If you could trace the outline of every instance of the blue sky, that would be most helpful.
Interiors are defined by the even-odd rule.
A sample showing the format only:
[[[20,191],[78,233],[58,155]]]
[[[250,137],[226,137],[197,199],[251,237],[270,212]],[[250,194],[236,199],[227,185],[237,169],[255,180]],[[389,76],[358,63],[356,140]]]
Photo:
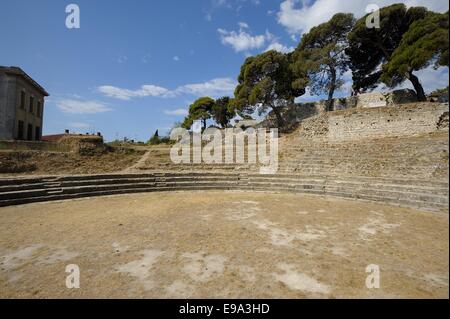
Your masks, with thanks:
[[[171,0],[157,1],[131,0],[127,1],[85,0],[68,1],[56,0],[2,0],[0,6],[0,36],[2,43],[0,54],[0,65],[21,67],[50,93],[45,109],[44,134],[60,133],[66,128],[76,132],[101,131],[108,140],[125,137],[147,141],[157,128],[165,133],[174,122],[182,120],[189,104],[199,96],[208,95],[215,97],[232,94],[240,67],[246,56],[260,53],[272,48],[286,52],[297,45],[299,37],[311,27],[325,21],[336,12],[353,12],[357,16],[363,15],[366,5],[375,1],[355,0],[342,1],[334,0],[283,0]],[[448,85],[448,68],[436,71],[426,70],[422,76],[428,79],[426,89]],[[66,29],[65,22],[67,15],[64,8],[72,2],[80,7],[81,29]],[[407,5],[424,5],[437,11],[449,10],[447,1],[410,0]],[[377,1],[382,6],[396,1]],[[304,99],[319,99],[305,95]]]

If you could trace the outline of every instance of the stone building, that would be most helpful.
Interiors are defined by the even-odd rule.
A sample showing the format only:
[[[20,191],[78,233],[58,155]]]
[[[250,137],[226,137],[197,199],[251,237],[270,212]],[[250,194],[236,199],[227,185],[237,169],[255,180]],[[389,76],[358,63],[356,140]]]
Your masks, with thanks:
[[[50,95],[43,88],[19,67],[8,67],[0,66],[0,140],[22,140],[37,141],[41,139],[42,131],[44,108],[44,101],[45,97]]]

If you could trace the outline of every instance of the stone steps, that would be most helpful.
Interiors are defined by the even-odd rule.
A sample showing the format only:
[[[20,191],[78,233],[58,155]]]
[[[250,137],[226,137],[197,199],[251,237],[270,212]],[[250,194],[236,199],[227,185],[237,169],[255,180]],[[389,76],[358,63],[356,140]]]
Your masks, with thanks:
[[[428,194],[444,195],[448,196],[449,192],[448,187],[439,187],[421,186],[405,184],[393,184],[373,183],[361,182],[350,180],[328,180],[326,179],[322,180],[306,179],[302,180],[290,179],[274,179],[276,180],[252,178],[250,180],[252,184],[259,183],[281,183],[289,185],[296,185],[294,186],[306,188],[312,186],[324,187],[324,185],[332,184],[343,188],[352,189],[367,189],[369,188],[378,189],[382,187],[384,190],[395,191],[400,190],[404,192],[418,192]]]
[[[349,175],[375,177],[387,177],[402,178],[412,176],[419,178],[442,178],[449,177],[445,167],[440,167],[431,168],[427,166],[422,166],[418,167],[413,165],[384,168],[383,166],[371,167],[359,167],[356,165],[347,164],[345,165],[341,164],[337,166],[329,165],[322,165],[314,163],[302,164],[298,164],[294,162],[287,164],[282,162],[279,165],[278,173],[291,173],[307,175],[314,175],[325,174],[329,176]],[[258,172],[258,166],[254,166],[250,168],[246,167],[230,167],[224,168],[213,165],[192,167],[191,165],[181,166],[169,167],[164,171],[177,172],[193,172],[197,171],[210,172]],[[159,171],[164,170],[160,167],[143,167],[138,170],[142,172],[155,171]]]
[[[252,169],[253,164],[204,164],[206,163],[198,164],[176,164],[168,162],[166,163],[154,163],[150,165],[143,165],[138,168],[140,170],[168,170],[172,171],[181,170],[224,170],[229,171],[227,170]]]
[[[323,170],[335,170],[362,169],[366,166],[362,165],[356,165],[359,163],[352,163],[354,164],[348,163],[329,164],[313,163],[300,163],[292,161],[293,162],[287,162],[281,163],[284,165],[279,165],[281,169],[303,168],[304,169],[314,169],[319,168]],[[387,168],[382,165],[375,165],[377,166],[372,165],[372,167],[367,168],[374,169],[381,169],[386,170],[390,173],[396,169],[399,169],[411,171],[419,171],[430,172],[431,168],[429,166],[421,165],[400,165],[387,167]]]
[[[363,155],[359,156],[347,156],[335,154],[331,154],[319,156],[313,154],[309,154],[304,156],[294,155],[288,155],[281,152],[280,157],[283,161],[295,161],[301,163],[325,163],[323,164],[332,163],[345,163],[349,161],[355,161],[363,163],[368,161],[373,162],[371,161],[384,162],[394,164],[407,164],[403,161],[391,163],[392,158],[387,157],[383,156],[367,156]],[[415,158],[415,163],[423,165],[431,158],[431,154],[425,161],[418,158]],[[436,159],[440,158],[440,154],[433,154]],[[400,157],[402,154],[396,154]]]
[[[50,194],[46,196],[15,199],[0,201],[0,206],[4,206],[21,204],[46,201],[78,198],[109,195],[163,191],[198,190],[228,190],[276,192],[291,192],[298,193],[298,191],[286,187],[274,189],[267,189],[267,187],[246,187],[242,188],[234,186],[230,187],[207,186],[205,185],[194,187],[178,186],[172,187],[133,188],[133,189],[122,188],[104,191],[98,191],[64,194],[58,195]],[[361,194],[327,191],[327,192],[311,190],[305,190],[300,193],[307,194],[329,196],[353,199],[359,199],[386,203],[432,211],[445,211],[449,204],[433,203],[410,199],[401,199],[393,197],[379,196],[371,194]]]
[[[152,182],[142,182],[131,183],[117,182],[105,184],[93,184],[86,183],[82,186],[64,186],[60,188],[21,190],[0,193],[0,200],[15,198],[34,197],[49,194],[65,192],[68,193],[83,190],[91,191],[97,188],[108,189],[125,188],[143,188],[155,186],[169,186],[180,185],[185,186],[208,185],[216,187],[223,186],[233,186],[264,187],[269,190],[283,188],[294,189],[299,191],[310,190],[324,191],[325,192],[332,190],[345,191],[350,191],[356,193],[369,192],[376,194],[380,192],[376,185],[371,185],[371,187],[364,185],[341,184],[333,182],[312,183],[304,182],[291,183],[281,180],[270,182],[257,182],[250,180],[243,181],[223,180],[212,180],[208,181],[200,180],[192,180],[188,181],[187,178],[183,181],[175,180]],[[438,189],[411,187],[402,187],[393,185],[389,186],[381,185],[383,194],[387,193],[402,196],[410,196],[420,198],[425,201],[428,200],[445,202],[448,197],[448,191],[444,189]]]
[[[448,188],[449,183],[446,179],[440,180],[426,180],[413,178],[395,177],[374,177],[366,176],[344,175],[334,175],[316,174],[318,175],[284,173],[282,172],[275,175],[268,175],[251,173],[247,174],[248,177],[253,178],[279,178],[296,180],[301,179],[317,179],[321,180],[326,179],[330,179],[338,181],[345,181],[373,183],[377,183],[377,181],[384,184],[390,182],[394,184],[417,185],[424,186],[437,187],[441,187]]]
[[[214,187],[236,185],[254,187],[265,187],[268,189],[276,189],[285,187],[290,189],[307,190],[313,189],[318,190],[349,190],[354,192],[369,191],[375,194],[380,192],[378,186],[383,187],[383,192],[387,192],[400,195],[411,194],[416,197],[424,196],[435,197],[448,197],[448,190],[444,189],[423,188],[410,186],[390,185],[377,185],[357,184],[349,182],[345,183],[341,183],[334,181],[287,181],[283,179],[279,179],[260,181],[252,179],[226,178],[215,178],[195,179],[187,177],[182,177],[178,178],[169,178],[162,180],[137,179],[133,181],[120,179],[107,181],[97,180],[72,183],[73,182],[65,183],[59,188],[24,189],[13,191],[0,193],[0,199],[16,198],[44,195],[51,192],[57,193],[63,191],[67,193],[76,192],[86,190],[106,189],[127,188],[143,188],[155,186],[174,186],[179,185],[184,186],[209,185]]]
[[[413,177],[416,181],[422,180],[441,180],[448,177],[448,135],[442,133],[370,139],[333,142],[329,141],[303,138],[298,131],[290,135],[279,139],[279,174],[321,175],[333,178],[344,176],[362,176],[392,179]],[[155,157],[149,157],[145,163],[139,168],[141,172],[161,170],[182,173],[193,171],[214,172],[222,171],[227,172],[258,172],[258,165],[252,164],[173,164],[169,157],[170,149],[152,153]]]
[[[391,159],[373,158],[370,161],[363,158],[342,158],[336,157],[328,160],[312,158],[313,159],[297,158],[282,158],[278,161],[284,165],[292,164],[301,165],[318,165],[329,166],[357,164],[360,165],[383,165],[389,167],[408,167],[412,166],[420,168],[425,168],[430,167],[429,159],[426,161],[418,161],[417,157],[415,162],[400,162],[392,163]],[[435,165],[439,165],[438,161]]]
[[[315,175],[305,174],[298,174],[279,173],[275,175],[269,175],[259,174],[255,172],[240,173],[236,172],[211,172],[197,171],[175,172],[152,171],[147,173],[113,174],[80,175],[62,176],[55,176],[51,177],[55,184],[69,186],[77,186],[92,182],[101,184],[114,183],[118,180],[131,182],[144,181],[165,180],[169,178],[174,178],[181,181],[201,178],[203,180],[213,180],[235,178],[233,179],[244,178],[251,179],[255,181],[261,181],[282,180],[289,183],[297,181],[316,181],[321,182],[325,180],[331,180],[342,183],[360,184],[364,183],[385,185],[389,184],[398,185],[412,185],[424,187],[448,189],[448,181],[444,180],[428,180],[399,177],[376,177],[345,175],[329,175],[319,174]],[[48,177],[36,177],[34,178],[0,178],[0,191],[7,191],[10,189],[18,189],[25,187],[28,189],[36,189],[48,185]]]
[[[186,173],[161,173],[155,172],[144,174],[114,174],[70,176],[53,177],[51,183],[46,178],[26,179],[0,179],[0,206],[26,203],[30,202],[103,195],[174,190],[203,190],[207,189],[288,192],[323,195],[378,201],[432,210],[445,210],[448,205],[448,183],[440,182],[417,185],[411,184],[412,180],[400,180],[403,184],[395,183],[395,180],[386,181],[369,179],[364,177],[359,180],[352,178],[347,179],[317,178],[288,175],[264,175],[252,174],[192,172]]]
[[[443,173],[435,174],[435,172],[426,171],[410,170],[404,171],[400,169],[395,170],[371,169],[348,169],[348,170],[336,168],[327,170],[326,173],[328,176],[339,175],[351,175],[352,173],[356,175],[370,176],[401,177],[407,177],[412,175],[414,173],[415,178],[439,178],[448,177],[448,173]],[[313,175],[323,173],[324,169],[320,167],[281,167],[278,172],[288,172],[308,174]]]

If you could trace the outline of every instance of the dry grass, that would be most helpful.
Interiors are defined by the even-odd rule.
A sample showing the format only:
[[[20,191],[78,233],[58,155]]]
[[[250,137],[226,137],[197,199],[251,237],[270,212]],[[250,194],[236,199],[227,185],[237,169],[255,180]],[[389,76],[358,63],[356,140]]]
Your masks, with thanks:
[[[53,152],[31,151],[0,151],[0,173],[7,175],[21,174],[32,175],[82,174],[114,172],[120,171],[132,165],[141,158],[144,152],[132,149],[119,148],[119,149],[114,148],[100,151],[91,151],[82,153],[78,152]]]

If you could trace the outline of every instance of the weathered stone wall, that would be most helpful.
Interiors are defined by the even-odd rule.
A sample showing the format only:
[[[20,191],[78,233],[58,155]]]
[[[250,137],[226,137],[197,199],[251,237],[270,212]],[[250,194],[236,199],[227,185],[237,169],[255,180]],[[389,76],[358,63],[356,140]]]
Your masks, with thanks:
[[[376,92],[361,94],[356,97],[356,108],[366,108],[377,107],[388,106],[392,107],[400,104],[411,103],[417,102],[417,98],[415,92],[408,89],[398,90],[390,92],[384,93],[380,92]]]
[[[357,140],[367,138],[374,138],[396,136],[406,136],[410,135],[434,132],[440,130],[448,130],[448,113],[449,109],[448,104],[434,103],[424,103],[400,105],[396,107],[383,107],[345,110],[319,115],[306,120],[301,124],[300,133],[303,138],[324,138],[330,141]]]
[[[17,76],[16,89],[15,87],[17,100],[15,104],[16,110],[15,117],[15,121],[14,135],[16,139],[18,136],[18,122],[19,120],[23,121],[25,126],[24,133],[24,138],[27,138],[27,126],[32,124],[32,132],[31,136],[32,140],[36,140],[35,128],[39,127],[40,132],[39,135],[42,136],[43,128],[44,100],[44,96],[32,85],[27,81]],[[21,91],[24,91],[26,95],[25,103],[25,107],[23,110],[20,106],[20,95]],[[29,110],[30,97],[34,97],[33,112]],[[41,108],[41,113],[39,116],[36,111],[37,109],[37,102],[40,102]]]
[[[448,130],[449,128],[449,113],[450,112],[446,111],[440,117],[437,124],[437,129],[440,130]]]
[[[284,110],[282,114],[285,124],[285,129],[288,129],[296,125],[306,119],[316,115],[321,114],[325,111],[325,103],[321,101],[317,102],[293,104],[288,107]],[[257,127],[271,128],[278,127],[276,118],[272,112],[270,112],[265,119],[258,124]]]
[[[15,111],[16,91],[9,88],[14,87],[17,79],[13,77],[9,77],[5,74],[0,74],[0,140],[10,140],[14,138],[15,118]]]
[[[17,75],[10,75],[2,72],[0,75],[0,140],[6,140],[19,139],[19,126],[18,121],[22,121],[24,125],[22,138],[26,140],[28,133],[28,125],[32,125],[30,135],[31,140],[39,140],[42,134],[42,130],[44,103],[44,95],[33,85],[28,81]],[[22,109],[20,103],[20,96],[23,91],[25,94],[25,103]],[[30,97],[34,98],[31,113],[30,110]],[[40,103],[40,114],[37,114],[37,104]],[[36,134],[36,128],[39,128],[39,132]]]
[[[71,150],[70,148],[60,144],[56,142],[30,141],[14,140],[0,140],[0,150],[34,150],[41,151],[62,152],[66,152]]]
[[[407,89],[384,93],[378,92],[359,94],[361,95],[334,99],[334,111],[358,108],[391,107],[395,107],[402,104],[418,102],[414,91]],[[285,124],[287,130],[308,118],[326,112],[326,101],[323,100],[314,102],[293,104],[286,108],[282,114]],[[270,112],[264,121],[263,121],[257,126],[262,127],[278,127],[276,118],[272,112]]]
[[[360,94],[356,96],[352,96],[344,98],[338,98],[334,99],[334,110],[339,110],[351,108],[364,108],[381,107],[385,106],[394,107],[398,105],[417,102],[417,98],[415,92],[409,89],[402,89],[389,92],[376,92],[366,93]],[[325,101],[317,102],[323,104],[325,107]]]

